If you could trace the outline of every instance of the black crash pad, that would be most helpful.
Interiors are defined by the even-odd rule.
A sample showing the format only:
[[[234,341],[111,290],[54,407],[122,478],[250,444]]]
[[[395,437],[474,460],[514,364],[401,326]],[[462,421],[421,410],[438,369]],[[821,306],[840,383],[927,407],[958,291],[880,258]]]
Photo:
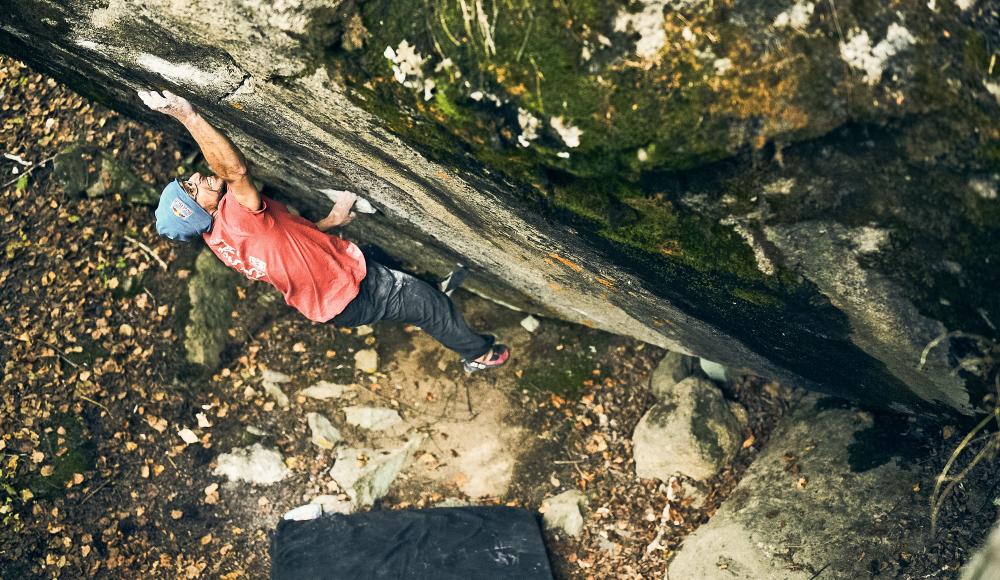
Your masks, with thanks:
[[[281,520],[271,543],[271,579],[278,580],[346,579],[423,579],[427,580],[513,578],[528,580],[551,580],[552,576],[536,514],[526,510],[495,506],[379,511],[346,515],[332,514],[305,521]]]

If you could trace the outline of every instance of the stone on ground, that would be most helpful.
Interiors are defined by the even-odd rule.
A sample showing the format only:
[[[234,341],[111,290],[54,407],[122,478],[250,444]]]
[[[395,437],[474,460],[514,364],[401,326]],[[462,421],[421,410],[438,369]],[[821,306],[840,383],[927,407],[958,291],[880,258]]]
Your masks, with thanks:
[[[1000,580],[1000,524],[996,524],[989,535],[984,546],[976,552],[962,571],[961,580]]]
[[[320,495],[313,498],[310,503],[320,505],[324,514],[332,513],[345,514],[351,514],[354,510],[353,503],[347,499],[342,499],[336,496],[330,495]]]
[[[318,400],[324,400],[342,397],[348,391],[353,388],[349,385],[345,385],[337,384],[325,381],[321,381],[298,392],[299,395]]]
[[[721,506],[714,516],[687,538],[667,571],[668,580],[755,578],[807,580],[818,577],[832,580],[870,577],[872,562],[893,565],[901,552],[917,553],[921,550],[928,517],[925,497],[917,497],[912,488],[918,477],[887,456],[877,468],[859,463],[860,454],[900,443],[885,440],[885,435],[875,428],[871,415],[809,396],[778,424],[767,444],[728,499]]]
[[[370,449],[350,448],[343,448],[338,451],[335,463],[330,472],[331,477],[351,499],[355,506],[371,506],[378,499],[385,495],[395,479],[406,465],[423,440],[423,436],[413,438],[400,448],[389,452]]]
[[[326,417],[319,413],[312,412],[307,414],[307,420],[311,433],[311,441],[320,448],[327,449],[332,449],[342,438],[341,434],[337,428],[336,429]]]
[[[529,315],[520,321],[520,325],[526,330],[531,333],[533,333],[540,327],[540,322],[534,317]]]
[[[697,358],[673,351],[669,351],[660,361],[651,378],[651,392],[658,401],[662,401],[668,398],[675,384],[695,373],[697,366]]]
[[[664,389],[659,395],[663,398],[652,406],[640,420],[633,433],[633,453],[636,465],[636,474],[641,478],[655,478],[665,482],[675,475],[682,475],[698,480],[707,479],[732,460],[743,441],[742,427],[718,388],[709,381],[696,377],[688,377],[675,385],[668,391]]]
[[[68,195],[78,195],[84,192],[90,199],[120,193],[130,202],[148,205],[157,205],[159,194],[157,190],[145,182],[126,165],[95,147],[79,144],[74,144],[61,151],[53,161],[53,171],[56,178],[63,186]],[[99,172],[92,174],[89,170],[92,165],[99,167]]]
[[[378,369],[378,353],[373,349],[366,349],[356,352],[354,356],[355,360],[355,368],[360,371],[371,374],[376,372]]]
[[[552,497],[545,499],[542,504],[544,526],[550,530],[561,531],[571,537],[578,537],[582,531],[584,522],[580,507],[587,504],[587,497],[578,490],[569,490]]]
[[[220,355],[228,340],[228,329],[232,321],[231,314],[236,302],[235,284],[238,274],[225,266],[209,249],[205,248],[199,254],[195,263],[195,271],[189,282],[188,293],[190,303],[189,318],[185,328],[184,346],[187,360],[214,370],[220,364]]]
[[[345,413],[347,423],[354,426],[369,430],[378,431],[387,430],[403,422],[402,419],[396,410],[388,408],[363,406],[350,406],[343,409]]]
[[[261,377],[263,382],[278,383],[286,383],[291,381],[291,377],[287,374],[267,369],[264,369]]]
[[[289,398],[277,384],[272,382],[264,381],[262,385],[267,395],[274,400],[277,405],[282,408],[288,408],[290,404]]]
[[[289,473],[281,455],[277,450],[264,448],[259,442],[249,447],[241,448],[235,448],[229,453],[221,454],[217,459],[217,468],[213,471],[215,475],[225,476],[231,482],[244,481],[250,483],[264,485],[273,484],[285,478]]]

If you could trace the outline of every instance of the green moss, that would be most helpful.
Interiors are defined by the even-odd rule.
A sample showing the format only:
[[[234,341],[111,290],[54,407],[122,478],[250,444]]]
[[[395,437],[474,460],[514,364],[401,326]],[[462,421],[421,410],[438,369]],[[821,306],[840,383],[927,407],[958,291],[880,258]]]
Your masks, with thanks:
[[[553,350],[544,357],[537,357],[532,366],[524,369],[521,383],[541,393],[552,393],[569,400],[578,400],[583,393],[584,381],[594,378],[592,372],[597,365],[587,345],[571,344],[560,350]]]
[[[31,474],[21,485],[31,490],[35,496],[43,498],[64,493],[66,484],[78,473],[82,474],[94,468],[96,455],[94,445],[85,432],[85,427],[81,418],[67,413],[53,416],[50,425],[51,431],[42,433],[40,450],[46,455],[45,463],[53,468],[52,474],[44,478],[40,473]],[[57,434],[60,428],[64,430],[64,435]]]

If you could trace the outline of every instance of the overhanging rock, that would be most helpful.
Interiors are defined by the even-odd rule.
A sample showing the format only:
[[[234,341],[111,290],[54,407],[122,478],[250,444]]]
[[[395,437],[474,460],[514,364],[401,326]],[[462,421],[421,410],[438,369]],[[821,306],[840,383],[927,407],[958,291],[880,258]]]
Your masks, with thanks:
[[[141,109],[135,90],[167,88],[188,97],[246,153],[256,174],[287,200],[316,217],[330,205],[322,189],[353,189],[382,210],[355,223],[350,230],[422,269],[443,274],[457,261],[473,265],[473,288],[515,304],[797,384],[900,411],[932,415],[970,411],[986,391],[975,368],[959,377],[953,371],[978,345],[945,341],[920,361],[924,347],[945,330],[995,337],[1000,314],[997,176],[1000,172],[1000,67],[990,66],[995,27],[986,8],[930,7],[921,1],[832,13],[821,3],[737,3],[725,11],[711,3],[644,0],[627,9],[615,3],[505,5],[478,0],[462,3],[304,0],[274,4],[193,0],[168,2],[111,0],[100,7],[82,0],[1,1],[0,48],[113,107],[181,133],[163,117]]]

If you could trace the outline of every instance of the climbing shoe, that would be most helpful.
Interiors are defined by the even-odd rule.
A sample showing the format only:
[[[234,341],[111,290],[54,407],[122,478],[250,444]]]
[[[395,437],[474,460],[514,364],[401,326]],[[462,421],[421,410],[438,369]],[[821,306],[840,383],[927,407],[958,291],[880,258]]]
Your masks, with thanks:
[[[505,345],[499,344],[495,344],[492,349],[489,357],[483,362],[472,359],[464,359],[462,360],[465,371],[469,374],[480,371],[501,366],[509,360],[510,351]]]

